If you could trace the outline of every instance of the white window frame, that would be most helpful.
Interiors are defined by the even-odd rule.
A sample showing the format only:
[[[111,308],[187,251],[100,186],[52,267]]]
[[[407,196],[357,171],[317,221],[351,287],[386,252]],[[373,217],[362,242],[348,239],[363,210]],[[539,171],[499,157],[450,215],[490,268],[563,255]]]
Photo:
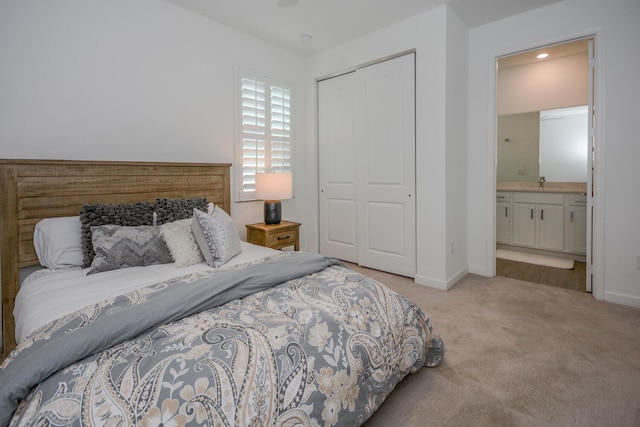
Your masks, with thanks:
[[[293,112],[294,92],[292,86],[277,80],[239,69],[237,74],[236,87],[236,104],[234,150],[234,162],[235,198],[236,202],[248,201],[256,199],[251,177],[260,172],[293,172],[293,149],[294,143]],[[259,120],[252,125],[245,122],[247,117],[251,118],[251,108],[245,101],[250,101],[251,97],[246,98],[243,90],[246,79],[264,85],[265,104],[257,107],[262,110],[255,115],[260,118],[264,114],[263,122]],[[278,93],[274,90],[283,90],[288,92],[288,110],[284,107],[284,123],[281,128],[274,127],[274,123],[282,123],[274,107],[286,104],[286,100],[280,103],[272,97]],[[251,150],[244,141],[255,135],[265,147],[256,147],[256,162],[252,165],[247,154]],[[282,150],[275,150],[279,143]],[[261,93],[261,88],[256,91]]]

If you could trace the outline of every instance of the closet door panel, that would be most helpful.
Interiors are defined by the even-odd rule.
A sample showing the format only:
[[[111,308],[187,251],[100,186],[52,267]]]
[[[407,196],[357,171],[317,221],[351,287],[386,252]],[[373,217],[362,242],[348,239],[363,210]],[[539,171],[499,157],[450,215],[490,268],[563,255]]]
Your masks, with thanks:
[[[319,82],[318,87],[319,117],[319,139],[320,143],[319,158],[320,213],[319,211],[320,253],[351,262],[357,262],[357,235],[356,224],[357,206],[356,202],[357,188],[357,167],[358,163],[354,110],[355,97],[354,74],[346,75]]]
[[[357,262],[355,251],[357,242],[356,229],[356,204],[354,200],[334,199],[327,199],[325,205],[326,235],[324,245],[324,249],[321,253],[352,262]],[[325,251],[331,250],[330,254]]]
[[[404,224],[396,220],[403,217],[404,204],[400,204],[373,202],[367,203],[366,215],[368,228],[367,233],[369,237],[368,242],[368,251],[377,253],[383,256],[402,257],[405,253]]]
[[[408,55],[358,70],[359,79],[358,94],[363,101],[362,109],[357,112],[357,133],[362,136],[358,150],[366,163],[358,169],[358,218],[359,222],[358,245],[358,261],[361,265],[411,277],[415,275],[415,101],[414,55]]]

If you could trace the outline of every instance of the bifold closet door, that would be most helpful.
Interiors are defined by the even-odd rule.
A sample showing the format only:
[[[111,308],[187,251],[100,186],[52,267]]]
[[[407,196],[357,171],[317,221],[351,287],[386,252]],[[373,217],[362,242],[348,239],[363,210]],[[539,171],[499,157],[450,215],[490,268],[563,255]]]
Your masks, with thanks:
[[[377,269],[411,277],[415,275],[415,87],[414,55],[410,54],[362,68],[353,73],[319,82],[320,249],[321,253]]]

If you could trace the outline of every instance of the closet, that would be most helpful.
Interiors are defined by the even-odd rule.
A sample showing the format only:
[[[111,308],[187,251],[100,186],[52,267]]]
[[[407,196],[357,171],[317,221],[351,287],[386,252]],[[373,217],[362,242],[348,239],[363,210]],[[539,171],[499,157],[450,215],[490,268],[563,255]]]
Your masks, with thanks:
[[[411,277],[416,273],[415,163],[415,53],[410,53],[364,66],[350,72],[318,81],[319,198],[320,253],[364,266]]]

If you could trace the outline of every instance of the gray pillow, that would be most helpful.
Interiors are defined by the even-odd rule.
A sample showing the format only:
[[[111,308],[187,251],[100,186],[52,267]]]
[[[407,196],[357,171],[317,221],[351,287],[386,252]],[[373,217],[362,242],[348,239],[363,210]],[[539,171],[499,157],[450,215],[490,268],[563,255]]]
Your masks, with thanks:
[[[173,259],[165,242],[161,235],[159,227],[151,226],[136,226],[132,227],[113,225],[91,227],[95,256],[87,274],[91,274],[128,267],[172,263]]]
[[[131,204],[87,204],[82,207],[79,214],[81,225],[81,238],[83,257],[83,268],[91,266],[95,254],[93,246],[91,227],[99,226],[107,224],[113,224],[123,226],[130,226],[153,225],[153,205],[148,202],[138,202]]]
[[[230,216],[222,209],[215,205],[214,212],[210,215],[204,212],[198,210],[194,210],[193,218],[191,228],[197,243],[208,265],[215,267],[219,267],[241,252],[241,242],[235,224]]]
[[[193,210],[198,209],[206,212],[208,207],[208,202],[206,198],[187,198],[179,199],[157,198],[155,207],[156,213],[156,224],[159,225],[172,222],[183,219],[191,218],[193,215]]]

